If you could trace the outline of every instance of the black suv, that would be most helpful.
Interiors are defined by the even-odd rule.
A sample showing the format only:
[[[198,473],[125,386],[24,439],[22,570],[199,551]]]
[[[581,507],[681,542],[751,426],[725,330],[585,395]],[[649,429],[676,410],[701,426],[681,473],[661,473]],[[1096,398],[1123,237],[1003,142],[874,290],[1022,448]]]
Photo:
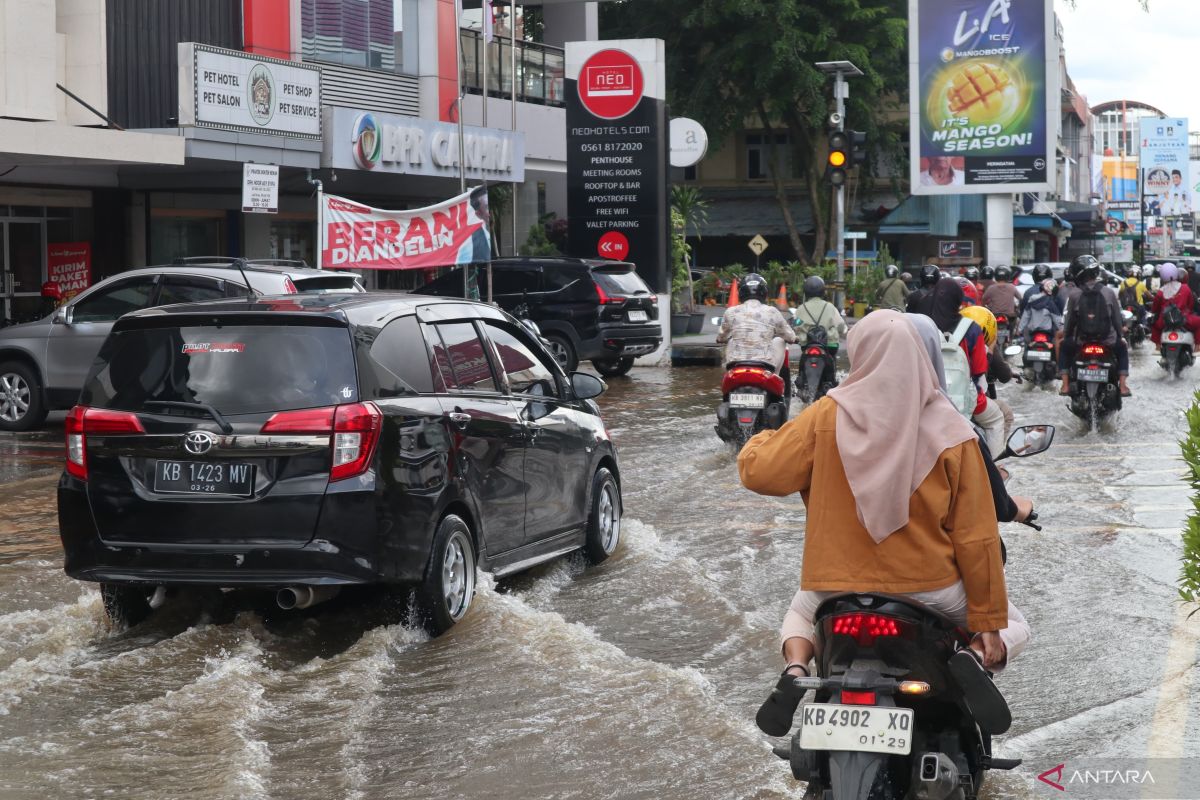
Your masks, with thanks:
[[[575,369],[581,360],[590,360],[601,375],[616,376],[629,372],[635,358],[655,351],[662,341],[657,298],[637,274],[633,264],[626,262],[564,258],[516,257],[493,260],[493,300],[507,311],[535,322],[555,357],[567,372]],[[463,297],[463,270],[458,268],[413,292],[422,294]],[[478,267],[480,296],[487,298],[486,268]]]
[[[153,600],[175,584],[271,589],[283,609],[313,605],[350,583],[414,586],[429,628],[440,633],[466,615],[473,595],[477,567],[502,576],[581,548],[592,563],[605,560],[619,544],[622,505],[616,455],[593,400],[605,386],[588,373],[566,375],[523,324],[490,305],[407,295],[362,293],[227,300],[142,310],[122,316],[107,339],[66,422],[67,464],[58,489],[59,524],[68,576],[100,583],[105,607],[118,624],[134,624],[148,614]]]

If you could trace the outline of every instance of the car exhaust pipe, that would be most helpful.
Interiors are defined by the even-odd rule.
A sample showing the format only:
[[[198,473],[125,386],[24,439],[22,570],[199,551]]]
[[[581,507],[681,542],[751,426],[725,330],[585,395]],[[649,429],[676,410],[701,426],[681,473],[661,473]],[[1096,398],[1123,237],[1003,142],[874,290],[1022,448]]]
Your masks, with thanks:
[[[283,588],[276,592],[276,602],[278,607],[284,610],[305,609],[333,598],[339,593],[340,587],[319,585],[318,586],[298,585]]]
[[[916,783],[913,797],[917,800],[944,800],[959,787],[959,775],[957,767],[947,755],[938,752],[922,754],[919,761],[919,779]]]

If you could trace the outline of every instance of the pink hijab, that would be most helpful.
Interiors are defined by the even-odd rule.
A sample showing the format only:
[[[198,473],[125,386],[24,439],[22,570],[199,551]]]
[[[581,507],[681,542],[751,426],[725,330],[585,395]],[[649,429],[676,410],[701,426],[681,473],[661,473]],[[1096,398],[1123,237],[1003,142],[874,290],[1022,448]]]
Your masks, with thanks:
[[[873,312],[852,327],[848,339],[850,374],[829,396],[837,403],[836,438],[839,454],[855,501],[858,518],[877,544],[908,523],[910,498],[929,474],[944,450],[975,438],[975,432],[940,389],[938,378],[916,329],[898,312],[883,310]]]

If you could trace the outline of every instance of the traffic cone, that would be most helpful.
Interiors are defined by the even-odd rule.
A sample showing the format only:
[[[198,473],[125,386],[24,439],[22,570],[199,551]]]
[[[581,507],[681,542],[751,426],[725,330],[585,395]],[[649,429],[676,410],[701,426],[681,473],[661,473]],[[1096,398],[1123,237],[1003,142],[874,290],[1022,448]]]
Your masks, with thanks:
[[[786,311],[789,307],[788,301],[787,286],[785,284],[780,286],[779,294],[776,300],[776,304],[779,309]]]
[[[731,281],[731,286],[726,307],[733,307],[739,304],[738,287],[739,283],[736,279]]]

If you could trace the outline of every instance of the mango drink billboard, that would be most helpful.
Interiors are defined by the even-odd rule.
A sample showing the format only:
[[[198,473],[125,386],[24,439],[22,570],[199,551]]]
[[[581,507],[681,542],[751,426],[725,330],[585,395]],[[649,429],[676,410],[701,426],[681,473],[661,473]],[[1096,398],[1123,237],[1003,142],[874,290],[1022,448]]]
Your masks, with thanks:
[[[1013,193],[1053,189],[1056,119],[1058,96],[1057,49],[1051,47],[1053,27],[1051,0],[909,0],[910,131],[912,193],[919,194]]]

